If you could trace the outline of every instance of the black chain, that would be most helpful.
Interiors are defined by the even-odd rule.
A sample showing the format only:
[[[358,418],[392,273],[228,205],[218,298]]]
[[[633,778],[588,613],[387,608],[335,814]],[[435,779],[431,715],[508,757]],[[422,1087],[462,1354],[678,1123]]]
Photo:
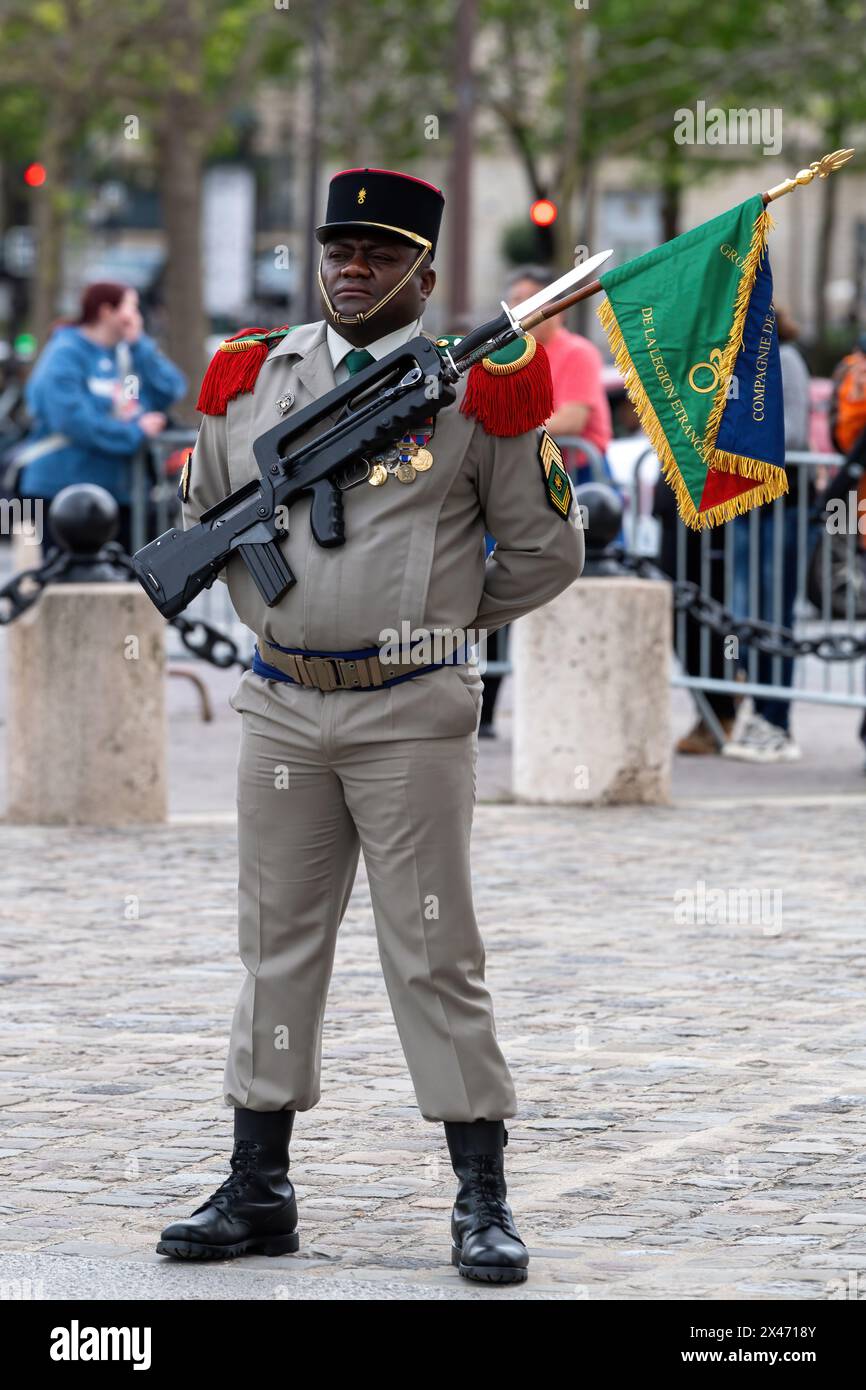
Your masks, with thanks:
[[[232,638],[202,619],[189,620],[181,614],[170,620],[170,624],[179,632],[183,644],[190,653],[219,668],[226,669],[235,665],[245,670],[250,669],[251,663],[240,656],[238,647]]]
[[[0,588],[0,626],[13,622],[37,602],[46,586],[60,577],[72,562],[81,560],[67,552],[59,552],[39,567],[19,573]],[[181,614],[169,621],[179,633],[184,647],[193,655],[223,670],[235,665],[245,670],[250,668],[250,662],[241,656],[237,645],[231,637],[202,619],[190,620]],[[131,559],[117,542],[111,542],[102,547],[99,556],[136,578]]]
[[[200,618],[190,619],[181,614],[168,621],[178,632],[185,648],[193,655],[221,669],[227,669],[235,665],[245,670],[250,669],[251,663],[240,655],[238,646],[230,636]],[[111,553],[111,560],[137,579],[131,559],[127,556],[118,543],[114,542],[104,548]]]
[[[42,566],[20,572],[0,588],[0,626],[13,622],[37,602],[46,586],[64,572],[68,566],[71,558],[67,553],[60,553],[48,559]]]
[[[765,654],[791,658],[813,655],[827,661],[854,661],[866,655],[866,636],[857,637],[849,633],[821,635],[815,638],[797,638],[790,629],[758,619],[737,619],[723,604],[706,593],[694,582],[683,580],[676,581],[645,557],[632,555],[618,548],[613,548],[604,554],[616,560],[624,568],[644,578],[663,580],[673,588],[675,611],[689,613],[696,622],[707,627],[719,637],[733,637]]]

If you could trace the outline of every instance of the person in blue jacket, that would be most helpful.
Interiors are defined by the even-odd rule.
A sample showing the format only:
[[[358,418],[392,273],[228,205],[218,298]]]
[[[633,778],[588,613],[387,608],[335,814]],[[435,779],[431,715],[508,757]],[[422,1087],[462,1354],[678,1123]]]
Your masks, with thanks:
[[[117,501],[121,512],[118,539],[126,550],[130,549],[132,460],[145,441],[160,434],[166,426],[165,410],[186,392],[186,378],[144,332],[137,291],[120,283],[98,282],[85,289],[78,320],[56,327],[33,369],[24,394],[33,424],[19,456],[18,491],[23,498],[40,499],[44,549],[53,548],[47,514],[50,501],[62,488],[75,483],[95,483],[107,489]]]

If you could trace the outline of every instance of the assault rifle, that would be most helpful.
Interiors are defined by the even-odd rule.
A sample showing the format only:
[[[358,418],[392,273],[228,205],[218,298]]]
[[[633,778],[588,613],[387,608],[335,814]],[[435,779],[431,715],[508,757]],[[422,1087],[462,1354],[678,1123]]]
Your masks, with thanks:
[[[422,335],[370,365],[287,420],[258,437],[252,449],[261,474],[212,507],[188,530],[171,528],[133,556],[135,574],[162,615],[170,619],[181,613],[202,590],[211,586],[219,572],[234,555],[243,561],[268,607],[278,603],[296,581],[278,542],[290,507],[304,494],[311,495],[310,522],[315,541],[325,548],[345,543],[343,492],[367,475],[357,470],[374,456],[456,399],[455,383],[475,362],[510,343],[535,324],[562,311],[585,293],[556,298],[578,281],[584,279],[613,253],[608,251],[594,257],[512,309],[503,304],[501,314],[442,351]],[[337,421],[304,444],[297,441],[334,413]]]

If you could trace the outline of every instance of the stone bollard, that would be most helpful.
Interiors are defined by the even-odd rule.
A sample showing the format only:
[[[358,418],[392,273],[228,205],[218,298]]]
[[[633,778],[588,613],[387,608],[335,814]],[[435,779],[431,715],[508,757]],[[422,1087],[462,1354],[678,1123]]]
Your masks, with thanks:
[[[621,508],[612,505],[611,489],[594,484],[575,491],[590,500],[585,574],[547,605],[519,620],[514,626],[512,643],[514,682],[513,792],[518,801],[553,804],[664,803],[669,801],[672,756],[669,689],[672,649],[672,595],[669,583],[632,577],[609,558],[611,541],[620,528]]]
[[[8,820],[17,823],[116,827],[165,821],[167,812],[165,749],[164,621],[136,582],[83,582],[49,583],[36,604],[8,627]],[[90,562],[93,573],[110,568],[98,563],[99,536],[89,557],[78,533],[72,574],[86,573]]]
[[[517,621],[512,632],[514,695],[513,788],[516,800],[541,803],[668,803],[670,794],[671,746],[669,682],[670,678],[672,604],[670,586],[661,581],[626,578],[581,578],[549,604]]]
[[[137,583],[110,583],[49,585],[38,603],[8,628],[9,697],[7,735],[8,783],[8,819],[15,823],[122,826],[165,821],[167,809],[165,759],[164,622]]]

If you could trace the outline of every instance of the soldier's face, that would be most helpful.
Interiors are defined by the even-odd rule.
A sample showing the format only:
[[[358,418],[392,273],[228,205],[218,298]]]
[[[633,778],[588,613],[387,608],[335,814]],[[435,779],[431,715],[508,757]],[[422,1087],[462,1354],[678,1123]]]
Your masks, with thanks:
[[[397,285],[412,265],[418,254],[415,247],[394,239],[349,235],[327,241],[323,251],[321,274],[327,292],[336,311],[345,316],[367,313]],[[354,326],[369,342],[411,322],[419,316],[435,282],[435,272],[429,268],[416,273],[367,324]],[[324,304],[325,316],[333,323],[330,309]]]

